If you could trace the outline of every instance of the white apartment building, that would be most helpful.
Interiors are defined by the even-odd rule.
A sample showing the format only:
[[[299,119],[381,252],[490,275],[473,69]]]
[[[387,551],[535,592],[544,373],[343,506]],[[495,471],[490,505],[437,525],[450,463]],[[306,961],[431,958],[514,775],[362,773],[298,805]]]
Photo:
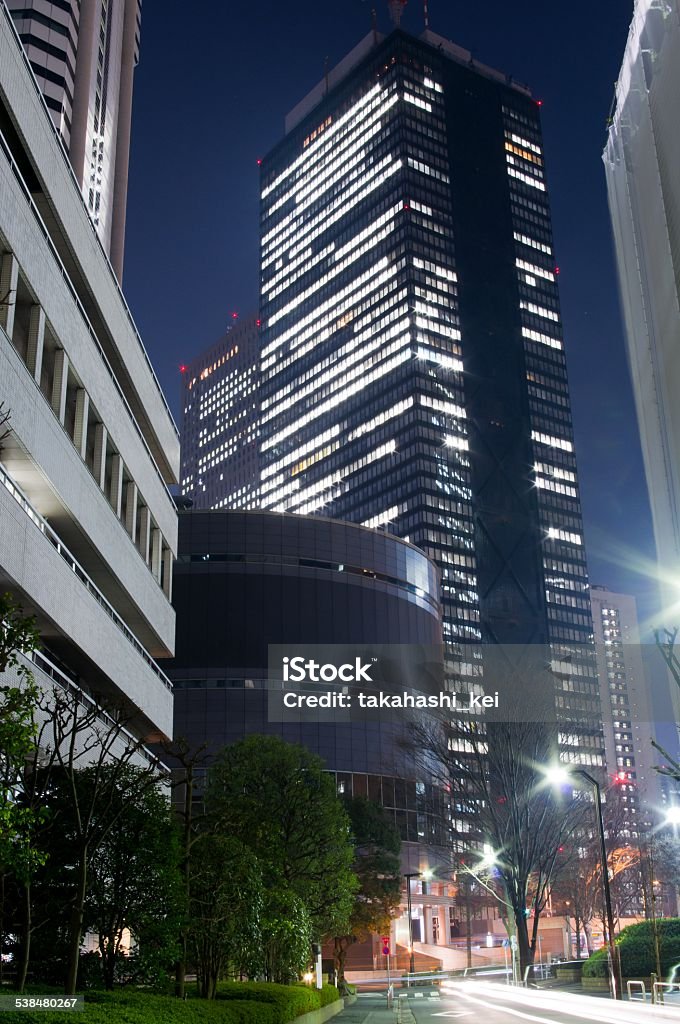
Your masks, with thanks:
[[[664,604],[663,625],[672,628],[680,622],[680,343],[680,133],[677,128],[680,105],[680,8],[677,0],[637,0],[615,93],[606,146],[603,155],[614,238],[628,355],[652,515]]]
[[[155,660],[173,653],[172,567],[177,545],[176,509],[166,485],[178,482],[179,444],[176,427],[114,274],[97,237],[77,181],[5,5],[0,5],[0,400],[11,413],[11,433],[0,449],[0,589],[13,591],[26,610],[36,613],[44,650],[36,657],[35,673],[39,683],[54,679],[126,703],[137,735],[150,739],[172,734],[172,687]]]
[[[52,118],[60,134],[89,212],[103,246],[118,278],[122,278],[133,84],[134,71],[139,59],[141,0],[4,0],[20,37]]]

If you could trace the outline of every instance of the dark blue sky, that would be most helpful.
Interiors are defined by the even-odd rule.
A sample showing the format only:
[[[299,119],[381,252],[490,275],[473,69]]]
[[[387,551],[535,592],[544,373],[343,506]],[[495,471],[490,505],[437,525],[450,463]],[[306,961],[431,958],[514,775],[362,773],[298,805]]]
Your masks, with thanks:
[[[179,366],[221,336],[232,312],[256,309],[258,288],[258,159],[283,135],[283,117],[322,76],[325,56],[333,66],[370,28],[370,4],[361,0],[292,0],[287,4],[261,0],[188,4],[179,0],[148,0],[143,10],[140,66],[136,71],[124,290],[160,380],[178,416]],[[605,139],[605,127],[632,12],[632,0],[602,0],[590,10],[578,5],[499,0],[463,4],[452,0],[429,0],[430,28],[469,49],[480,59],[527,83],[541,100],[548,178],[554,222],[556,261],[561,269],[560,282],[591,579],[637,595],[643,615],[656,616],[655,584],[637,568],[653,559],[651,525],[620,322],[601,153]],[[422,29],[422,3],[409,0],[402,26],[418,34]],[[389,27],[386,0],[375,0],[381,30]]]

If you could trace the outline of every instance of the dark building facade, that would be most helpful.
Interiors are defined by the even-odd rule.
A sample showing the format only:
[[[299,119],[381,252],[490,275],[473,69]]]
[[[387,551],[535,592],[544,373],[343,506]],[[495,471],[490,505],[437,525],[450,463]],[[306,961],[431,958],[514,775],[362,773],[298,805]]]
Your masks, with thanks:
[[[290,742],[301,743],[323,757],[329,770],[336,773],[338,792],[372,797],[393,813],[404,840],[415,842],[425,839],[425,792],[406,771],[398,746],[399,728],[385,722],[304,722],[292,724],[268,721],[268,644],[417,644],[440,651],[441,633],[438,574],[431,562],[416,548],[396,538],[350,524],[321,518],[252,511],[189,511],[180,514],[179,555],[175,573],[173,602],[177,613],[176,654],[168,669],[175,690],[175,735],[197,745],[207,740],[213,750],[251,734],[275,734]],[[430,794],[427,810],[433,811]]]
[[[261,217],[261,507],[330,516],[389,530],[423,549],[440,568],[445,643],[547,644],[555,657],[559,715],[567,722],[573,711],[588,716],[591,724],[561,731],[564,754],[590,766],[603,764],[596,672],[590,649],[592,626],[567,377],[538,101],[509,77],[477,63],[469,53],[427,30],[419,40],[398,30],[385,38],[369,35],[288,117],[285,137],[263,161]]]

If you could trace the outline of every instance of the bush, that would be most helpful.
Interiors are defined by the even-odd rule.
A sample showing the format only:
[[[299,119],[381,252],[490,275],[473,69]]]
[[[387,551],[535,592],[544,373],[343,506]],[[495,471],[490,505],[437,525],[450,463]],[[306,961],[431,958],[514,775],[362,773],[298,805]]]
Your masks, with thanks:
[[[221,983],[218,989],[218,998],[214,1001],[193,998],[183,1001],[170,996],[162,996],[131,989],[111,992],[91,991],[86,993],[84,1012],[76,1014],[75,1024],[187,1024],[285,1024],[301,1014],[325,1006],[340,997],[335,987],[327,985],[321,990],[312,989],[304,985],[285,986],[266,983]],[[64,1024],[65,1012],[23,1010],[18,1012],[6,1012],[2,1014],[2,1024]],[[62,995],[61,991],[52,991],[52,995]],[[6,994],[17,995],[14,991],[7,990]]]
[[[254,1002],[249,1000],[217,1002],[195,999],[184,1001],[170,997],[158,996],[145,993],[121,991],[112,993],[92,992],[87,994],[85,1010],[77,1015],[77,1024],[179,1024],[278,1024],[276,1008],[270,1004]],[[65,1012],[34,1011],[26,1010],[18,1012],[7,1012],[2,1014],[2,1024],[63,1024]]]
[[[274,1006],[276,1010],[276,1024],[286,1024],[302,1014],[318,1009],[340,998],[340,994],[334,986],[326,985],[320,990],[301,984],[296,984],[291,986],[271,983],[245,982],[229,982],[218,985],[217,998],[227,1000],[253,1000]]]
[[[639,924],[629,926],[621,932],[616,942],[620,955],[623,978],[646,977],[657,970],[654,934],[654,928],[651,921],[646,921]],[[659,919],[656,924],[659,940],[659,947],[662,975],[666,976],[676,964],[680,964],[680,918]],[[604,978],[608,973],[608,954],[605,948],[593,954],[583,965],[583,977]]]

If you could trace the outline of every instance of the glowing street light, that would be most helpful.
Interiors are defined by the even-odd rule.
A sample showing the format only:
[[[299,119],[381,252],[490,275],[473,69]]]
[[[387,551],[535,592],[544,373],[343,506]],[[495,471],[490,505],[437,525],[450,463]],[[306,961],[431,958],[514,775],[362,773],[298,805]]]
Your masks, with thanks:
[[[664,824],[669,825],[676,826],[680,825],[680,806],[674,806],[667,809],[664,821]]]
[[[600,783],[584,769],[575,767],[568,769],[562,765],[558,765],[546,770],[545,775],[548,782],[555,787],[560,787],[573,782],[575,776],[585,779],[594,790],[599,833],[601,869],[603,882],[605,909],[607,921],[608,943],[610,966],[610,981],[612,994],[615,999],[622,999],[619,982],[619,973],[617,969],[616,950],[614,939],[614,931],[613,916],[602,807]]]

